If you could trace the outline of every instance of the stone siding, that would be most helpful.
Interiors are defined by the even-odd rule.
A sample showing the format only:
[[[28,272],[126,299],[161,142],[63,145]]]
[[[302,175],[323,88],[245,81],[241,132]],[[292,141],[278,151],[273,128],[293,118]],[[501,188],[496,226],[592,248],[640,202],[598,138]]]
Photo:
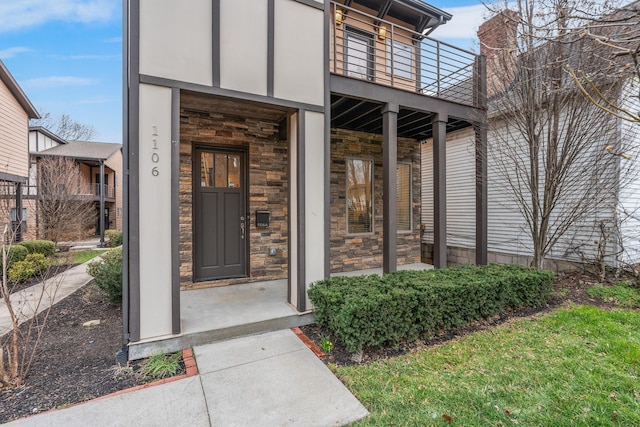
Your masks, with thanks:
[[[278,123],[254,119],[228,116],[220,114],[182,109],[180,131],[180,218],[179,222],[180,236],[180,277],[182,288],[186,289],[287,278],[288,274],[288,171],[287,141],[278,140]],[[249,179],[249,200],[248,209],[251,214],[249,223],[250,255],[249,263],[250,271],[248,278],[221,280],[193,283],[193,236],[192,157],[193,149],[195,144],[216,147],[232,146],[245,147],[248,151]],[[259,229],[255,227],[255,210],[270,211],[270,227]],[[275,248],[276,256],[269,256],[269,248]]]
[[[330,240],[331,272],[342,272],[383,267],[383,197],[382,135],[373,134],[336,129],[331,129],[331,162],[330,179],[331,202],[330,213],[331,231]],[[372,159],[374,163],[374,232],[366,235],[347,235],[346,192],[346,162],[347,158]],[[412,163],[412,232],[397,232],[397,259],[398,265],[420,262],[420,200],[421,196],[420,153],[419,143],[412,139],[398,138],[398,163]]]

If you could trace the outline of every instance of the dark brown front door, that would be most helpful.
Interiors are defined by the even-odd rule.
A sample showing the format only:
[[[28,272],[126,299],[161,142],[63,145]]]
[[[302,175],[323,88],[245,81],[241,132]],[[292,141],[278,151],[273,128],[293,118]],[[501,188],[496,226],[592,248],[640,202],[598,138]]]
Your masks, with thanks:
[[[246,212],[245,152],[197,147],[194,153],[194,217],[195,221],[194,238],[194,280],[197,281],[246,276],[247,241],[245,212]]]

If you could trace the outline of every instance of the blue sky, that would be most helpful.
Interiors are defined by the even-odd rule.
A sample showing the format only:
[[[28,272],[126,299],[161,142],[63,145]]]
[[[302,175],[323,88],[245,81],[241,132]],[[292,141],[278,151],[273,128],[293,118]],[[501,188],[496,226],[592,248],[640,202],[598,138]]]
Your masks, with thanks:
[[[64,113],[81,123],[94,126],[97,131],[96,141],[121,143],[122,139],[122,53],[121,0],[0,0],[0,57],[38,110],[58,116]],[[434,37],[468,49],[476,49],[475,32],[484,15],[484,9],[478,0],[459,0],[451,1],[437,0],[429,3],[453,14],[453,20],[433,33]]]

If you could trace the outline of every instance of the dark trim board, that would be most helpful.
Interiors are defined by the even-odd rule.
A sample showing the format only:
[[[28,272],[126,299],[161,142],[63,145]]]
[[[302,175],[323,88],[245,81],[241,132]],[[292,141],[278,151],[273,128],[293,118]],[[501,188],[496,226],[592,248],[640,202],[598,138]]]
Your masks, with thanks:
[[[180,90],[173,87],[171,101],[171,245],[172,271],[171,275],[172,313],[172,333],[177,334],[181,333],[180,316],[180,267],[179,244],[180,235],[179,230],[179,170],[180,152],[179,148],[180,136]]]
[[[128,148],[129,96],[128,74],[129,54],[129,36],[128,32],[129,0],[122,0],[123,19],[122,32],[122,53],[123,57],[122,66],[122,76],[124,84],[122,86],[123,112],[122,110],[123,164],[122,190],[123,232],[123,281],[122,304],[122,345],[121,349],[116,356],[118,363],[124,364],[128,358],[128,352],[127,345],[129,341],[129,289],[128,244],[129,240],[128,233],[128,209],[129,205],[128,198],[128,188],[129,182],[128,171],[129,167]]]
[[[330,89],[332,93],[371,102],[376,102],[381,104],[388,103],[396,104],[407,109],[433,113],[443,113],[450,117],[453,117],[467,121],[476,122],[486,115],[486,110],[469,106],[465,106],[457,103],[420,94],[402,90],[370,82],[360,79],[331,74],[330,77]]]
[[[140,9],[139,0],[130,0],[129,20],[130,24],[130,32],[128,36],[129,59],[126,80],[129,89],[128,100],[128,119],[127,134],[125,138],[126,146],[125,145],[128,172],[124,174],[127,178],[127,198],[129,205],[125,213],[124,220],[128,225],[128,233],[123,236],[123,241],[128,261],[127,275],[129,291],[128,320],[130,341],[140,341],[140,266],[139,215],[139,133],[139,107],[140,101],[139,60],[140,38],[139,29]]]
[[[303,109],[309,111],[320,112],[324,112],[324,106],[303,103],[277,98],[226,89],[207,86],[147,75],[140,75],[140,83],[181,89],[204,94],[214,95],[241,100],[256,102],[294,109]]]
[[[274,57],[275,53],[275,0],[268,0],[267,23],[267,97],[274,97],[274,85],[275,65],[275,61]]]
[[[324,237],[324,278],[330,278],[330,261],[331,213],[330,207],[331,199],[330,194],[331,140],[331,102],[330,79],[330,30],[331,24],[330,5],[329,1],[325,1],[324,12],[324,64],[325,68],[324,79],[325,90],[324,97],[325,108],[324,115],[324,138],[325,144],[324,157],[324,212],[325,216],[324,227],[325,236]]]
[[[220,43],[220,0],[212,0],[212,31],[211,35],[212,39],[212,85],[215,87],[220,87],[221,54]]]

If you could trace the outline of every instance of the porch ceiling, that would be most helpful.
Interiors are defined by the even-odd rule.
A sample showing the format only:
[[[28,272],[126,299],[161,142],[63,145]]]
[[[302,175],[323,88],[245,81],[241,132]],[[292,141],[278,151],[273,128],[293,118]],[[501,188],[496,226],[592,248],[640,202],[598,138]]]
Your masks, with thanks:
[[[254,119],[278,122],[292,112],[290,110],[272,105],[242,100],[232,99],[216,96],[186,91],[181,91],[180,101],[181,107],[187,110],[225,115],[237,117],[249,117]]]
[[[331,98],[331,127],[377,134],[382,134],[382,128],[383,124],[381,111],[382,103],[352,98],[334,94]],[[398,117],[397,128],[399,137],[409,138],[424,140],[432,137],[432,121],[434,113],[414,110],[400,107]],[[462,129],[472,125],[468,122],[450,117],[446,127],[447,133]]]

